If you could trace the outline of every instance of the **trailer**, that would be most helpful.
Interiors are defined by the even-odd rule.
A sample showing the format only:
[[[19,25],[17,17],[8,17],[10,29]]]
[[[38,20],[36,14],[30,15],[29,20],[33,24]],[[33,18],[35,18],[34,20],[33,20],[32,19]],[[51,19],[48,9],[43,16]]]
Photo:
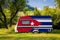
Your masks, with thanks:
[[[15,32],[51,32],[53,28],[52,27],[52,20],[51,16],[21,16],[18,21],[15,28]]]

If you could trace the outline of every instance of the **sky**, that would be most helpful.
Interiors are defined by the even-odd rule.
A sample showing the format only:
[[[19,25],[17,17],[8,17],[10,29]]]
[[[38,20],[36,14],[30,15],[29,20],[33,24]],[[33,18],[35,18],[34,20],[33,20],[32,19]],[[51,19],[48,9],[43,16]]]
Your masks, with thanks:
[[[33,7],[36,7],[38,9],[43,9],[44,6],[48,6],[53,8],[54,6],[55,8],[55,1],[53,0],[28,0],[28,3],[27,4]]]

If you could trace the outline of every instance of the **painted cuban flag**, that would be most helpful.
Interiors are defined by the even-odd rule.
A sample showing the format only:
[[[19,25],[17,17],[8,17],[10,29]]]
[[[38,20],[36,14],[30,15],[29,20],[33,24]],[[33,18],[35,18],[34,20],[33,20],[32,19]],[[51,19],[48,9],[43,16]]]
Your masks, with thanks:
[[[36,31],[41,32],[48,32],[49,30],[49,33],[52,29],[52,20],[51,16],[23,16],[19,18],[17,25],[17,29],[19,32],[32,32]],[[23,30],[24,31],[22,31],[22,30]]]
[[[39,23],[39,26],[42,27],[52,27],[52,20],[51,16],[30,16],[32,19],[38,21],[34,24],[36,25],[36,23]]]

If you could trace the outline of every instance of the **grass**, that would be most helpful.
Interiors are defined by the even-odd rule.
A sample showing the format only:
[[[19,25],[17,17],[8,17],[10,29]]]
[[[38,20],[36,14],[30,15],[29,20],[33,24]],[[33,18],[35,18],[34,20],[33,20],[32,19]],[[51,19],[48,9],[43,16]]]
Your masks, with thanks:
[[[3,29],[5,28],[0,29],[0,40],[60,40],[60,30],[54,30],[50,33],[15,33],[14,30],[13,30],[15,25],[12,26],[12,27],[8,29]]]
[[[18,33],[14,34],[10,34],[0,35],[0,40],[60,40],[60,34],[53,34],[41,33],[37,34],[29,33]]]

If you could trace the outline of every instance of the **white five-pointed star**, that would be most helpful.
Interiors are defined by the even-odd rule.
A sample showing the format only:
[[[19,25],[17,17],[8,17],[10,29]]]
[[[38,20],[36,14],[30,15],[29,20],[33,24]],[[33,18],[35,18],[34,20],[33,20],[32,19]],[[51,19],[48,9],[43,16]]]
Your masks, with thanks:
[[[31,22],[32,27],[34,24],[34,22]]]

